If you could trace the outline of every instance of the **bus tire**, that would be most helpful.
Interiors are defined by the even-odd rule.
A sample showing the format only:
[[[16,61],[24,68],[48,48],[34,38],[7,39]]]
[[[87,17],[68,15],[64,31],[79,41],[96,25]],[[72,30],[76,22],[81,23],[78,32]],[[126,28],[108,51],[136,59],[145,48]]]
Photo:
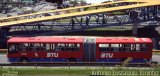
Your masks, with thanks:
[[[78,61],[74,58],[69,58],[68,61],[71,62],[76,62]]]
[[[20,58],[20,62],[25,63],[29,62],[28,58]]]

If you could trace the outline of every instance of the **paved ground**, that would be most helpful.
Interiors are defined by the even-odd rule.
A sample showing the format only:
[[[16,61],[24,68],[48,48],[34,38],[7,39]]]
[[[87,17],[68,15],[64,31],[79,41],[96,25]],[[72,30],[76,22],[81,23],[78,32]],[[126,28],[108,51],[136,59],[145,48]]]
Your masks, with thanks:
[[[4,63],[8,64],[9,62],[8,63],[8,59],[6,55],[7,54],[0,54],[0,64]],[[160,65],[160,55],[153,55],[152,57],[152,61],[155,61],[159,63]]]
[[[0,64],[3,63],[9,63],[8,60],[7,55],[5,54],[0,54]]]
[[[152,61],[157,61],[160,65],[160,55],[153,55],[152,57]]]

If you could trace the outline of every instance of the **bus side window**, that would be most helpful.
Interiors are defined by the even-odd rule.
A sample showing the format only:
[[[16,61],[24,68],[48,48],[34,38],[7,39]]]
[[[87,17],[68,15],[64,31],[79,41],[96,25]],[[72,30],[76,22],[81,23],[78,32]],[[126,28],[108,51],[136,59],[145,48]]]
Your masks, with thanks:
[[[70,51],[70,46],[69,48],[70,44],[65,44],[65,49],[66,51]]]
[[[60,45],[61,50],[59,51],[65,51],[65,44],[60,44]]]
[[[55,51],[65,51],[65,44],[57,44],[55,47]]]
[[[125,46],[125,50],[126,52],[130,52],[131,48],[131,44],[124,44]]]
[[[68,53],[70,51],[74,51],[74,44],[67,44],[65,45],[65,49]]]
[[[40,43],[35,43],[33,49],[33,51],[39,51],[40,49]]]
[[[123,44],[119,44],[119,51],[123,51]]]
[[[50,44],[48,42],[45,46],[45,51],[49,51],[50,49]]]
[[[140,50],[140,44],[136,44],[136,51],[139,52]]]
[[[111,44],[111,51],[118,52],[119,50],[119,44]]]
[[[21,43],[21,45],[20,43],[18,47],[21,48],[18,50],[23,51],[27,51],[27,49],[29,45],[28,43]]]
[[[51,44],[52,48],[51,47],[51,51],[55,51],[55,48],[56,44]]]
[[[39,43],[39,47],[37,47],[37,51],[44,51],[43,46],[43,44],[41,43]]]
[[[40,51],[41,49],[41,51],[45,51],[45,48],[46,44],[45,43],[41,43]]]
[[[75,46],[73,45],[75,44],[70,44],[69,47],[70,51],[74,51]]]
[[[141,51],[145,52],[145,50],[146,52],[148,48],[147,44],[141,44]]]
[[[75,44],[75,51],[79,51],[80,49],[80,44]]]
[[[79,51],[80,47],[80,44],[75,44],[77,43],[73,44],[65,44],[65,51],[69,52],[70,51]]]
[[[99,44],[99,51],[109,51],[109,44]]]
[[[15,44],[10,44],[9,47],[9,53],[15,53],[17,50],[17,45]]]
[[[131,44],[131,51],[136,51],[136,44]]]
[[[121,50],[122,52],[125,51],[125,44],[122,44]]]
[[[30,50],[33,51],[34,51],[34,47],[35,48],[33,43],[31,43],[30,46]]]
[[[68,51],[79,51],[80,49],[80,44],[75,44],[77,43],[73,44],[69,44],[69,46],[68,49],[69,47]],[[67,48],[67,47],[66,46],[66,48]]]

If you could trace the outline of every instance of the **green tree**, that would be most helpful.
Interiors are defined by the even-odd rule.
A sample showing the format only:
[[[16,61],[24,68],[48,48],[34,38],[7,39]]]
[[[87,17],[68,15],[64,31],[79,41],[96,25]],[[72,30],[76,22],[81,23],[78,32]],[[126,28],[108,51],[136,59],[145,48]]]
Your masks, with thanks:
[[[80,0],[80,3],[83,5],[87,4],[86,0]]]
[[[70,3],[75,5],[78,4],[79,1],[81,4],[87,4],[86,0],[70,0]]]
[[[78,1],[76,0],[70,0],[70,3],[74,5],[78,4]]]

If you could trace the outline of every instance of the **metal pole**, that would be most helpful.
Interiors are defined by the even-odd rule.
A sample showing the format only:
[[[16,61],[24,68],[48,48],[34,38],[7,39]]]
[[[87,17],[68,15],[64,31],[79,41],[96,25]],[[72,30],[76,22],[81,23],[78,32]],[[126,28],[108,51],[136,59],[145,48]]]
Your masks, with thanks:
[[[137,30],[138,27],[137,26],[139,25],[135,24],[137,23],[133,24],[133,27],[132,31],[133,35],[137,36],[138,32],[137,33],[138,29]]]
[[[74,25],[75,27],[75,22],[73,18],[72,19],[72,30],[75,30]]]

